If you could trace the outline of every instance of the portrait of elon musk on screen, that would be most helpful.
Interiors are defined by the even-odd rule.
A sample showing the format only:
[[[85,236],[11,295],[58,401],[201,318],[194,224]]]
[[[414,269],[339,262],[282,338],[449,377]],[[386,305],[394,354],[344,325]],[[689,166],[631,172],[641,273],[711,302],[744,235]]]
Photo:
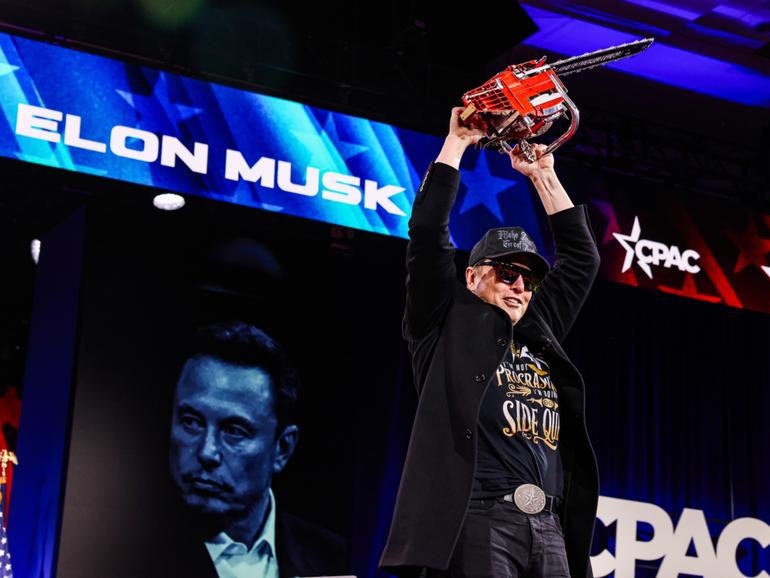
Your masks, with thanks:
[[[171,575],[214,578],[274,578],[348,574],[346,541],[329,530],[285,512],[271,489],[274,476],[280,473],[291,459],[298,442],[300,429],[295,418],[300,379],[280,344],[256,326],[240,321],[204,325],[196,331],[187,349],[175,387],[169,441],[169,470],[178,503],[178,511],[168,532],[172,544],[166,544],[165,569]]]

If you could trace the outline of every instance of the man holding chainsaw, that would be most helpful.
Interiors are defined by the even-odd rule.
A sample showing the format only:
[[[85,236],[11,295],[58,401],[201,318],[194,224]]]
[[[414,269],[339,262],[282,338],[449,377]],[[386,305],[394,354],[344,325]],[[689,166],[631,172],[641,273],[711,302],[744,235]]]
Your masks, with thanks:
[[[460,181],[459,164],[466,148],[485,136],[481,130],[462,125],[459,107],[452,110],[449,132],[435,162],[431,165],[416,196],[409,225],[407,300],[402,329],[413,358],[414,378],[420,397],[388,542],[379,565],[400,576],[482,578],[584,578],[592,576],[589,555],[598,496],[598,472],[584,422],[584,384],[560,344],[578,314],[598,270],[599,258],[584,206],[574,206],[554,171],[554,160],[543,145],[534,146],[534,162],[525,160],[516,147],[510,154],[512,167],[531,180],[550,219],[558,260],[553,268],[540,256],[528,233],[516,226],[489,230],[472,249],[462,283],[457,277],[448,223]]]

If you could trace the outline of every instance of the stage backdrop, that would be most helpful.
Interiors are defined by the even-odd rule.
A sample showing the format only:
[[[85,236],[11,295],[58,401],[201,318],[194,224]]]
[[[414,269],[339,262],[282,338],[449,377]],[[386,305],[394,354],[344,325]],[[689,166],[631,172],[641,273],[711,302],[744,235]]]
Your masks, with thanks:
[[[410,181],[390,181],[377,172],[337,171],[360,180],[361,203],[342,208],[358,220],[341,223],[322,209],[296,215],[290,207],[342,202],[281,189],[277,183],[307,183],[309,167],[305,140],[292,134],[281,109],[264,108],[265,97],[238,91],[237,127],[249,128],[237,138],[227,132],[218,151],[237,150],[263,180],[234,186],[192,198],[183,212],[168,214],[146,209],[149,189],[137,187],[139,204],[101,193],[43,240],[18,450],[19,458],[9,529],[18,576],[96,578],[164,574],[156,556],[173,537],[173,491],[168,486],[170,414],[183,340],[200,322],[242,318],[264,329],[284,345],[302,375],[298,450],[273,485],[278,508],[328,532],[344,553],[347,572],[373,577],[389,523],[415,404],[409,359],[399,332],[403,296],[404,217],[388,211],[388,199],[407,214],[410,195],[441,141],[424,135],[409,162]],[[707,203],[680,202],[663,186],[599,177],[561,163],[558,171],[575,199],[589,204],[607,278],[619,271],[624,283],[599,282],[565,345],[587,380],[588,425],[599,460],[602,495],[593,552],[596,576],[764,576],[768,574],[770,457],[765,441],[769,439],[770,327],[767,316],[741,307],[767,310],[766,217]],[[10,156],[61,168],[62,187],[83,167],[105,158],[102,176],[189,192],[216,190],[188,183],[211,183],[212,174],[195,173],[195,142],[215,147],[186,128],[192,122],[220,124],[224,116],[217,106],[163,125],[150,111],[193,106],[201,95],[235,90],[19,39],[1,38],[7,65],[0,79],[7,122],[0,130]],[[502,158],[471,151],[463,167],[466,180],[452,216],[454,240],[468,248],[478,229],[504,221],[526,225],[548,248],[549,240],[532,191],[516,182]],[[155,142],[149,135],[175,137],[190,154],[171,143],[175,167],[141,158],[127,158]],[[119,71],[124,96],[113,87],[79,110],[65,96],[100,90],[100,66]],[[333,134],[342,115],[289,102],[322,135]],[[47,75],[80,75],[77,82],[34,80],[28,65],[36,51],[48,50]],[[125,139],[122,156],[70,143],[111,146],[114,126]],[[305,155],[302,162],[249,149],[280,142],[287,154]],[[20,163],[16,176],[38,187],[40,165]],[[474,180],[479,169],[505,181],[497,190]],[[88,127],[87,116],[102,103],[110,121]],[[79,186],[109,193],[109,180],[81,178]],[[376,181],[375,209],[365,207],[366,180]],[[284,130],[262,131],[248,118],[268,119]],[[715,211],[726,228],[706,227]],[[158,87],[168,91],[170,100],[154,100]],[[407,132],[376,125],[391,137]],[[275,188],[266,187],[271,167],[275,169]],[[120,101],[123,121],[110,117]],[[467,253],[458,253],[458,268],[466,266]],[[136,173],[152,179],[130,181]]]
[[[0,156],[323,221],[387,235],[405,237],[411,204],[425,170],[441,143],[439,137],[304,104],[0,33],[0,106],[5,122],[0,122]],[[650,199],[644,190],[630,199],[589,189],[602,229],[604,276],[614,281],[650,287],[696,299],[770,312],[770,218],[716,202],[689,204],[662,188]],[[511,171],[505,156],[471,150],[464,165],[464,185],[453,214],[453,238],[459,248],[468,250],[486,229],[514,222],[526,228],[549,255],[552,251],[524,179]]]
[[[174,214],[95,201],[44,239],[29,365],[18,452],[23,466],[17,470],[9,538],[18,575],[46,577],[148,576],[165,568],[147,561],[173,539],[173,495],[168,486],[169,423],[173,388],[178,378],[183,341],[200,322],[240,318],[263,328],[285,346],[302,375],[298,450],[272,485],[280,508],[338,536],[344,547],[348,572],[360,576],[379,576],[376,566],[388,528],[416,400],[408,356],[400,335],[405,241],[287,216],[201,200]],[[769,514],[766,493],[770,480],[767,427],[770,326],[765,315],[618,284],[599,282],[565,345],[587,381],[588,425],[599,460],[602,494],[593,552],[596,576],[750,576],[768,572]],[[459,252],[458,267],[463,268],[468,254]],[[579,178],[567,170],[568,185]]]

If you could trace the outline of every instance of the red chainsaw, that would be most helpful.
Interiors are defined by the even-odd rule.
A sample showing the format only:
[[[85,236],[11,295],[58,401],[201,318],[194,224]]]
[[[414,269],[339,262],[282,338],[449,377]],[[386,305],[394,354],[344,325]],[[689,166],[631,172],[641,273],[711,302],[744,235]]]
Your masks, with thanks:
[[[549,144],[545,154],[552,152],[574,135],[579,123],[579,111],[568,95],[560,77],[586,70],[638,54],[650,46],[654,39],[647,38],[546,64],[546,57],[509,66],[479,87],[465,93],[462,98],[465,108],[459,117],[467,125],[481,129],[487,134],[479,144],[483,147],[506,153],[514,149],[509,141],[515,141],[524,157],[530,162],[534,162],[535,158],[532,145],[527,141],[546,133],[558,118],[569,119],[569,125],[565,132]]]

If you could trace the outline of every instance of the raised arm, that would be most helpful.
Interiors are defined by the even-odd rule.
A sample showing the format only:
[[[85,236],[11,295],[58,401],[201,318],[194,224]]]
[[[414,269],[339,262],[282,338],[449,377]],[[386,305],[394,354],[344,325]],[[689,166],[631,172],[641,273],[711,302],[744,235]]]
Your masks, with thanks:
[[[517,154],[518,150],[514,149],[510,155],[513,168],[529,178],[533,184],[548,216],[556,247],[556,262],[553,268],[547,275],[529,307],[540,314],[551,327],[557,339],[562,339],[570,329],[582,306],[598,271],[600,259],[588,218],[586,207],[582,205],[575,207],[556,175],[553,154],[544,155],[545,145],[537,145],[533,148],[537,159],[531,164]]]
[[[449,218],[460,182],[459,164],[467,147],[478,142],[483,135],[480,130],[467,128],[461,125],[459,118],[462,107],[452,109],[449,130],[437,159],[430,167],[416,195],[409,223],[409,241],[406,260],[407,274],[407,298],[404,325],[405,337],[414,339],[426,334],[439,323],[451,298],[456,271],[454,263],[454,247],[450,241]]]
[[[552,154],[543,154],[547,147],[541,143],[533,146],[536,159],[532,164],[518,154],[518,146],[509,154],[513,168],[531,180],[539,196],[544,209],[549,216],[560,211],[571,208],[574,206],[566,191],[556,175],[554,158]]]
[[[484,135],[483,131],[462,125],[459,116],[463,109],[462,107],[454,107],[451,112],[449,131],[436,161],[450,166],[459,171],[459,165],[463,155],[468,146],[476,144]]]

